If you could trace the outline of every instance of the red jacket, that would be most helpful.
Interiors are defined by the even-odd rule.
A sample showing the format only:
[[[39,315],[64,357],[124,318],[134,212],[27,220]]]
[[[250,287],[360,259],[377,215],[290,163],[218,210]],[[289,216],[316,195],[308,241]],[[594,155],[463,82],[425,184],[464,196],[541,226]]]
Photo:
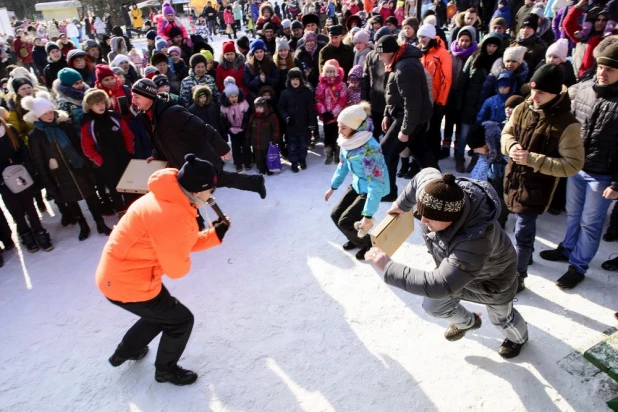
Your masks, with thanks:
[[[108,96],[112,102],[113,109],[119,114],[123,116],[124,120],[128,122],[131,120],[131,113],[123,115],[121,107],[118,98],[121,97],[126,97],[128,106],[129,108],[131,105],[131,101],[132,97],[131,92],[129,88],[124,86],[121,81],[117,77],[117,83],[113,89],[106,89],[98,82],[95,83],[95,87],[104,91],[108,94]]]
[[[236,84],[243,93],[247,99],[249,95],[249,91],[244,82],[244,72],[245,62],[241,55],[237,54],[236,60],[232,63],[225,61],[221,63],[217,66],[215,80],[217,88],[223,93],[224,89],[223,83],[226,77],[230,76],[235,79]],[[224,66],[230,66],[226,69]]]
[[[575,36],[575,32],[581,30],[582,26],[579,21],[583,11],[575,7],[572,7],[567,14],[563,21],[563,28],[568,37],[575,43],[579,43],[580,39]],[[593,55],[593,51],[602,40],[602,33],[590,35],[587,41],[587,45],[585,49],[582,61],[579,70],[578,77],[580,77],[590,68],[594,67],[595,59]],[[614,29],[614,34],[617,32]]]
[[[81,141],[82,149],[85,155],[98,166],[103,166],[103,158],[97,146],[97,143],[92,134],[92,126],[91,122],[85,122],[81,127]],[[119,117],[119,122],[115,120],[120,127],[123,137],[125,147],[128,153],[133,155],[135,151],[134,146],[134,136],[126,121],[121,117]]]
[[[104,248],[96,273],[96,283],[101,292],[109,299],[122,302],[142,302],[153,299],[161,292],[163,273],[172,278],[181,278],[189,272],[191,265],[190,253],[204,250],[221,244],[213,227],[200,233],[196,222],[197,212],[179,186],[177,179],[178,169],[165,168],[156,172],[149,178],[148,187],[150,192],[133,203],[123,217],[114,228]]]
[[[14,41],[13,46],[15,53],[19,59],[23,64],[32,64],[34,61],[32,52],[33,48],[33,44],[29,42],[24,42],[19,35]],[[22,56],[20,50],[20,49],[25,48],[26,52],[26,56]]]

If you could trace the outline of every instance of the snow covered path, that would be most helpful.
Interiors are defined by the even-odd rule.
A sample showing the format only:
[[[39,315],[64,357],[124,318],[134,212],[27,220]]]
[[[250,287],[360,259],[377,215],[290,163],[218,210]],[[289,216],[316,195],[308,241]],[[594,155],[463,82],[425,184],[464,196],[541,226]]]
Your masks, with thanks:
[[[555,246],[563,237],[565,216],[544,215],[539,221],[535,258],[525,290],[515,304],[530,325],[530,342],[516,361],[505,361],[496,353],[503,336],[488,322],[484,307],[466,303],[466,307],[483,313],[484,326],[456,343],[447,342],[442,335],[448,324],[425,315],[419,297],[388,287],[370,265],[361,263],[341,248],[344,239],[329,219],[330,210],[342,194],[340,189],[327,204],[322,200],[335,166],[323,166],[320,145],[309,159],[309,169],[296,175],[287,166],[281,174],[267,178],[268,198],[261,201],[256,194],[221,188],[215,195],[220,206],[234,220],[222,246],[193,255],[192,273],[176,282],[165,278],[166,287],[195,314],[195,329],[180,364],[199,373],[200,379],[189,388],[155,383],[153,364],[159,339],[150,344],[151,352],[141,361],[112,368],[107,361],[124,333],[137,318],[107,302],[94,285],[94,273],[106,238],[95,233],[83,243],[77,240],[78,227],[61,228],[58,216],[45,215],[44,224],[51,234],[56,250],[20,256],[14,251],[5,254],[6,264],[0,272],[0,411],[355,411],[607,411],[605,401],[618,396],[618,386],[602,373],[595,374],[579,356],[567,356],[616,323],[612,314],[618,309],[618,275],[600,269],[600,263],[616,250],[617,244],[603,242],[587,279],[572,292],[563,293],[552,283],[565,272],[567,265],[542,261],[537,252]],[[393,258],[429,270],[433,266],[417,231]],[[445,170],[453,170],[452,159],[440,162]],[[383,203],[377,218],[383,217],[388,205]],[[408,182],[399,178],[400,189]],[[512,217],[507,227],[512,235]]]

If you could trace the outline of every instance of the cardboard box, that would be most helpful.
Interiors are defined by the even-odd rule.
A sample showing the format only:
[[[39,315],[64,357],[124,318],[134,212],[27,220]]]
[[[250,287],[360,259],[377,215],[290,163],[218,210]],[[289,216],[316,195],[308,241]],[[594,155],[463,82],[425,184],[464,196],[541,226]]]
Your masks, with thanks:
[[[372,246],[381,248],[388,256],[392,256],[397,250],[406,240],[410,236],[414,230],[414,221],[413,210],[401,214],[397,217],[393,215],[388,215],[377,225],[369,233],[371,238]]]
[[[132,159],[123,174],[116,188],[117,192],[144,194],[148,193],[148,189],[147,186],[149,178],[155,171],[165,168],[167,165],[167,161],[154,160],[149,163],[145,160],[137,159]]]

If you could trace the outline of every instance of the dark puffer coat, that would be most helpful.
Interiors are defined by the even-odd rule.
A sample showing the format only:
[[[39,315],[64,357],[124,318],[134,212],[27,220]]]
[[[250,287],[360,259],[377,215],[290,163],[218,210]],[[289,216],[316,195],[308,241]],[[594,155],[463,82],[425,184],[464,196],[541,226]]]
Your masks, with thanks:
[[[574,96],[572,104],[574,116],[581,122],[581,136],[584,142],[585,154],[585,161],[583,171],[612,176],[612,188],[618,191],[618,82],[608,86],[600,86],[593,80],[574,85],[568,92]]]
[[[79,201],[94,195],[95,193],[91,172],[87,160],[82,152],[80,140],[73,127],[68,121],[67,113],[59,112],[57,122],[58,127],[68,136],[73,147],[84,160],[82,168],[76,168],[71,165],[60,148],[58,144],[49,142],[45,132],[36,126],[29,134],[29,147],[33,164],[45,189],[52,195],[55,200],[62,203]],[[58,169],[50,170],[50,159],[55,159],[58,165]]]
[[[289,78],[286,82],[286,89],[284,89],[278,102],[279,113],[283,121],[287,123],[286,130],[287,135],[304,136],[308,136],[309,132],[309,127],[317,127],[317,117],[314,108],[314,93],[307,87],[302,85],[297,88],[293,88],[290,84]],[[289,118],[289,121],[285,121]]]
[[[506,304],[514,298],[517,289],[516,252],[509,238],[497,221],[501,209],[499,196],[489,183],[458,177],[457,183],[465,193],[463,210],[460,218],[444,231],[430,233],[426,225],[420,225],[423,237],[429,252],[433,257],[437,268],[432,271],[417,269],[392,261],[385,268],[385,282],[414,294],[436,299],[442,299],[450,297],[483,304],[494,305]],[[421,193],[426,184],[443,176],[435,168],[426,168],[416,175],[396,201],[397,206],[402,210],[409,211],[417,202],[417,194]]]
[[[385,95],[386,84],[388,79],[383,62],[380,60],[379,55],[375,50],[373,50],[367,54],[363,67],[363,73],[361,81],[361,100],[367,101],[371,102],[372,112],[383,114],[386,106]]]
[[[388,113],[394,117],[403,117],[401,133],[410,135],[418,125],[430,120],[432,113],[432,105],[430,100],[425,71],[420,61],[422,53],[419,49],[413,46],[407,45],[405,51],[399,58],[395,55],[392,65],[392,69],[386,86],[385,97]]]

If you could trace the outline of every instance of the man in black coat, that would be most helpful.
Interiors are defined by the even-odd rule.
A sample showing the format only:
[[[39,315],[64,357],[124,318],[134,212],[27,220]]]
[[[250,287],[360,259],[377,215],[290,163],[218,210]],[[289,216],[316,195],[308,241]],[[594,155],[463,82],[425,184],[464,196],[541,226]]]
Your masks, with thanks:
[[[379,55],[375,50],[371,50],[366,56],[363,68],[363,73],[361,81],[361,100],[366,101],[371,103],[371,115],[374,125],[373,135],[379,142],[379,138],[382,134],[381,124],[383,119],[384,111],[386,106],[384,93],[386,85],[387,76],[385,70],[384,64],[380,59]],[[382,27],[374,34],[374,42],[378,42],[381,37],[391,34],[389,27]]]
[[[166,94],[157,94],[157,88],[154,82],[148,79],[140,79],[132,87],[132,103],[141,112],[138,117],[144,124],[152,141],[154,148],[153,155],[149,160],[166,160],[171,167],[180,169],[184,163],[184,156],[189,153],[194,153],[197,157],[211,162],[217,171],[217,186],[234,188],[258,193],[263,200],[266,196],[264,177],[260,175],[244,175],[223,171],[223,160],[230,158],[230,148],[215,129],[177,103]]]
[[[381,127],[385,135],[381,142],[383,153],[387,164],[391,189],[389,194],[381,200],[386,201],[394,201],[397,197],[396,173],[399,155],[407,146],[410,150],[412,155],[421,169],[428,167],[440,168],[427,143],[427,125],[432,115],[432,106],[429,96],[427,81],[423,67],[420,61],[421,55],[420,49],[407,44],[399,46],[394,36],[389,35],[381,38],[376,45],[376,50],[385,66],[386,73],[390,73],[385,90],[386,107]]]
[[[122,20],[123,25],[125,26],[126,34],[128,38],[131,38],[131,33],[130,29],[132,28],[132,20],[129,11],[128,3],[122,3],[121,11],[120,12]]]
[[[321,74],[325,62],[331,59],[335,59],[344,72],[344,81],[347,81],[347,76],[353,65],[354,57],[354,48],[343,43],[343,26],[339,25],[333,25],[329,29],[330,42],[319,51],[319,70]]]

